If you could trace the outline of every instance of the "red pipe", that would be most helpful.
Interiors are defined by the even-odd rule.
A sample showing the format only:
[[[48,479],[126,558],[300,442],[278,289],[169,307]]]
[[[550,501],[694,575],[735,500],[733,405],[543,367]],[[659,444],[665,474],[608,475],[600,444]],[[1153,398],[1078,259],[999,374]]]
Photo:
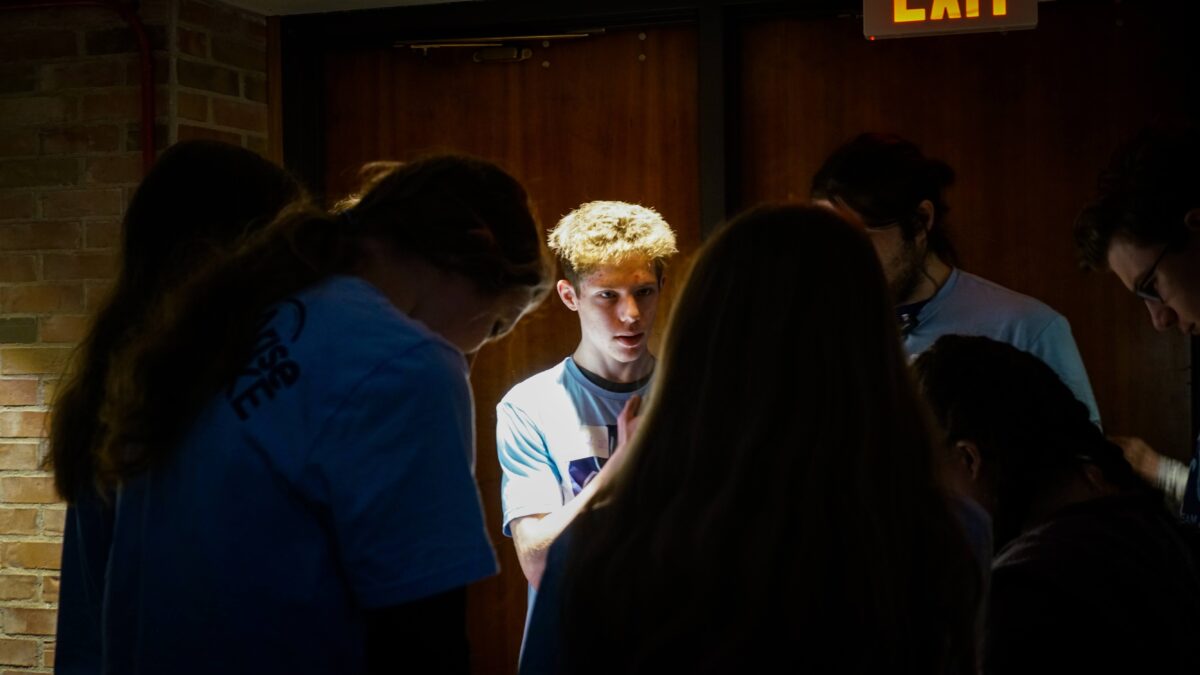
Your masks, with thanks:
[[[22,10],[70,7],[101,6],[112,10],[122,17],[134,32],[139,43],[141,111],[141,126],[140,131],[143,165],[143,174],[148,172],[156,160],[154,139],[155,119],[155,97],[153,75],[153,62],[150,41],[144,26],[132,7],[133,3],[123,3],[118,0],[33,0],[28,2],[20,2],[0,4],[0,9]]]

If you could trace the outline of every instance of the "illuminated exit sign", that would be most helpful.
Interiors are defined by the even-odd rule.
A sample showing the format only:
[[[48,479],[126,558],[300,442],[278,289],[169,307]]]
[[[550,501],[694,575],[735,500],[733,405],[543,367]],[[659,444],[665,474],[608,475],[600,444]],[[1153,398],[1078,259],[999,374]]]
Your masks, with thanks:
[[[864,35],[869,39],[972,32],[1003,31],[1037,27],[1037,0],[864,0]]]

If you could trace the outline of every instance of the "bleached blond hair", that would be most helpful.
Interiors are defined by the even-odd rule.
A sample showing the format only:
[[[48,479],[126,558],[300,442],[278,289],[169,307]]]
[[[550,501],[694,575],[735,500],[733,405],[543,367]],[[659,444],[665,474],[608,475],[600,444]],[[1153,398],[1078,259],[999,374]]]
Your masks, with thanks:
[[[574,285],[601,266],[619,264],[631,259],[645,258],[653,264],[657,275],[661,276],[666,259],[677,252],[675,235],[668,223],[652,208],[619,201],[594,201],[583,204],[562,218],[548,236],[548,246],[558,257],[566,277]]]

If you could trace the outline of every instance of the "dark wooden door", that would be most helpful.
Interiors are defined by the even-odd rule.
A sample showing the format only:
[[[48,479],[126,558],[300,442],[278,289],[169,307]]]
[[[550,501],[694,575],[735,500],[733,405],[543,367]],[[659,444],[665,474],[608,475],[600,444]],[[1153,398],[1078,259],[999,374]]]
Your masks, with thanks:
[[[546,228],[582,201],[616,199],[654,206],[675,227],[683,254],[668,271],[667,306],[699,240],[695,30],[681,27],[616,32],[552,44],[533,43],[533,58],[517,63],[474,63],[472,50],[430,50],[426,56],[406,48],[333,52],[326,61],[326,192],[334,200],[353,188],[355,167],[374,159],[406,159],[432,151],[449,150],[474,154],[503,163],[526,187]],[[526,606],[526,586],[510,541],[500,532],[500,472],[495,453],[495,404],[513,384],[558,362],[573,350],[579,339],[577,319],[554,296],[503,342],[484,349],[473,369],[478,444],[477,477],[502,573],[470,589],[469,625],[475,673],[515,672]],[[665,310],[660,315],[659,332],[665,323]]]
[[[747,23],[742,31],[742,201],[806,199],[812,174],[837,145],[864,130],[895,132],[916,142],[931,156],[944,159],[958,171],[957,186],[950,191],[950,230],[967,270],[1044,301],[1068,317],[1087,366],[1107,431],[1143,435],[1156,446],[1178,456],[1190,451],[1190,358],[1188,341],[1178,334],[1155,334],[1143,306],[1110,275],[1081,273],[1075,261],[1071,231],[1076,212],[1094,196],[1097,174],[1115,147],[1147,122],[1197,112],[1193,22],[1180,19],[1181,3],[1041,3],[1037,30],[867,42],[859,19],[775,20]]]

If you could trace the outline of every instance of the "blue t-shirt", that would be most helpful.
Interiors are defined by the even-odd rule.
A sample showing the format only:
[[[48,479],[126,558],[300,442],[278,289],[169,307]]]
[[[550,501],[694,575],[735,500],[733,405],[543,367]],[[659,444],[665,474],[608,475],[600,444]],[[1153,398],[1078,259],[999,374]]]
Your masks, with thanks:
[[[254,354],[242,372],[202,412],[167,464],[130,481],[118,492],[103,607],[104,663],[114,673],[206,673],[219,672],[356,673],[365,671],[364,609],[398,605],[455,588],[496,573],[495,556],[485,532],[473,471],[473,412],[465,359],[454,347],[400,312],[375,288],[357,277],[334,277],[275,306],[261,323]],[[63,578],[64,600],[72,579]]]
[[[1041,358],[1088,408],[1093,422],[1100,425],[1100,415],[1084,365],[1066,319],[1046,304],[969,273],[954,268],[945,283],[917,314],[914,328],[904,337],[904,346],[909,355],[914,358],[927,349],[941,336],[951,334],[985,337],[1008,344]]]
[[[513,387],[497,405],[497,450],[502,473],[503,530],[511,537],[510,523],[517,518],[553,512],[577,496],[597,473],[617,446],[617,418],[627,402],[634,394],[645,396],[650,384],[631,392],[613,392],[599,386],[586,378],[572,358],[568,357],[556,366],[533,376]]]

